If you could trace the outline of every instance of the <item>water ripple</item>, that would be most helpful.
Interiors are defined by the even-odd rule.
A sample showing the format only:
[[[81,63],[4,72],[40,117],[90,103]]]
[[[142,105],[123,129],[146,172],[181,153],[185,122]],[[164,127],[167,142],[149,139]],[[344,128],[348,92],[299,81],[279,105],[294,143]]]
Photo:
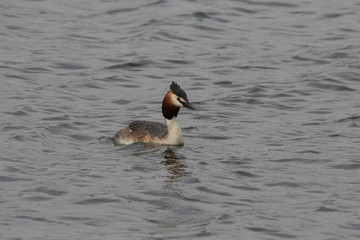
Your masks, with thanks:
[[[104,198],[91,198],[89,199],[88,199],[80,201],[72,202],[75,204],[83,205],[94,204],[99,204],[106,203],[119,202],[119,200],[118,199]]]
[[[360,104],[359,23],[359,4],[357,0],[339,1],[300,1],[270,0],[176,1],[154,0],[122,1],[10,1],[1,1],[0,27],[1,111],[1,197],[1,239],[188,239],[239,239],[240,234],[242,239],[329,239],[357,239],[359,235],[358,217],[353,210],[360,208],[358,192]],[[111,141],[118,128],[138,119],[162,122],[161,103],[172,81],[178,82],[198,109],[195,113],[181,108],[178,118],[186,144],[180,147],[169,147],[149,144],[117,145]]]

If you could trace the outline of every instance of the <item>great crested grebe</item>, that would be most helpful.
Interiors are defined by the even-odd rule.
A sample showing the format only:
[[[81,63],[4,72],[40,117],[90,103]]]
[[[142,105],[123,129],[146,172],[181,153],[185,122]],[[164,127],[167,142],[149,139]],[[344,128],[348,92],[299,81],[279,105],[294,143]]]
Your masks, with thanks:
[[[182,134],[181,129],[176,119],[178,113],[181,107],[185,107],[194,110],[196,109],[188,102],[187,95],[180,87],[176,82],[172,82],[170,89],[165,96],[162,102],[162,112],[165,119],[165,124],[160,123],[156,122],[146,121],[135,121],[131,123],[125,128],[120,130],[115,134],[114,139],[115,142],[121,144],[129,144],[137,142],[150,143],[154,143],[168,145],[184,145],[184,140]]]

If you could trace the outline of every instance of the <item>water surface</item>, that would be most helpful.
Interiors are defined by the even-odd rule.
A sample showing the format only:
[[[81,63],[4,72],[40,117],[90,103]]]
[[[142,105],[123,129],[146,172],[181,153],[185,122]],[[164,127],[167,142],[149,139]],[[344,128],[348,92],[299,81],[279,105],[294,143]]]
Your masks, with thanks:
[[[356,1],[205,1],[165,1],[161,0],[135,1],[88,0],[84,1],[19,1],[0,2],[1,154],[0,159],[0,238],[5,240],[94,239],[240,239],[309,239],[360,239],[359,142],[360,108],[360,40],[359,26],[360,4]],[[195,112],[185,109],[180,110],[179,118],[185,139],[184,147],[157,147],[141,144],[115,147],[109,139],[118,130],[134,120],[162,121],[161,102],[172,81],[179,83],[199,110]]]

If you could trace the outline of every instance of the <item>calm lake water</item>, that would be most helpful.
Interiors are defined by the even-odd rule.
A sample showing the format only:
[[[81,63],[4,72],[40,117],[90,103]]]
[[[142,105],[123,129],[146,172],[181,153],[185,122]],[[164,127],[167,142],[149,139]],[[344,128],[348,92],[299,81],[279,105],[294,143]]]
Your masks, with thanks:
[[[205,0],[192,1],[172,0],[97,0],[67,1],[45,0],[0,1],[0,117],[0,238],[6,240],[46,240],[145,239],[156,240],[181,239],[360,239],[360,4],[359,0],[329,1]],[[178,118],[183,129],[185,147],[157,147],[141,144],[117,147],[109,140],[118,130],[134,120],[152,120],[162,122],[161,102],[172,81],[178,82],[198,111],[181,110]]]

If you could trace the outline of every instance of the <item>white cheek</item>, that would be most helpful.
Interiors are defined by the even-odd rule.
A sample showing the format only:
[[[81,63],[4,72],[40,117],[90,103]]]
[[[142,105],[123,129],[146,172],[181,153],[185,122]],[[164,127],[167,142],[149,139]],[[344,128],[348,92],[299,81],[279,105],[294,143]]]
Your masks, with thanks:
[[[175,106],[180,108],[184,106],[178,101],[176,96],[173,96],[172,100],[172,104],[175,105]]]

